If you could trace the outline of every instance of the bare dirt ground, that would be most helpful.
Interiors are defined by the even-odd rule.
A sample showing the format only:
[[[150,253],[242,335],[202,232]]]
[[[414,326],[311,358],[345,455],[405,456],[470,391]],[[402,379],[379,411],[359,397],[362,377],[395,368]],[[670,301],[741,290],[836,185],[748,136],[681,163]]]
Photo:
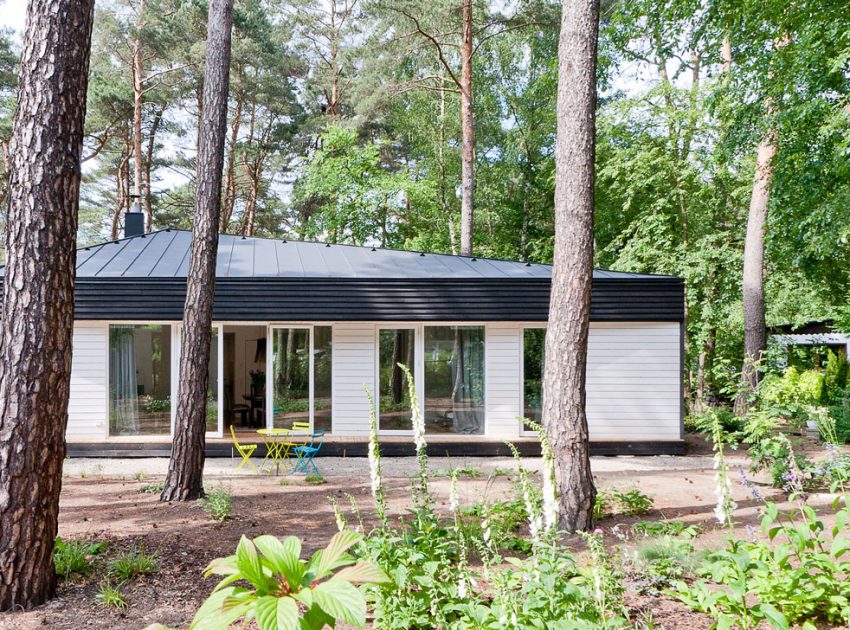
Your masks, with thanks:
[[[337,530],[329,497],[334,496],[347,507],[349,492],[366,514],[371,508],[367,460],[325,458],[318,463],[328,483],[308,486],[302,478],[234,473],[236,460],[208,460],[207,488],[223,484],[233,495],[233,517],[222,523],[214,522],[197,504],[159,503],[158,495],[139,492],[143,486],[163,480],[167,460],[68,460],[61,498],[60,529],[61,537],[110,542],[104,556],[135,546],[157,554],[161,570],[157,574],[136,579],[123,587],[129,608],[119,612],[99,606],[94,599],[101,577],[61,581],[58,598],[33,611],[0,615],[0,628],[9,630],[98,628],[139,629],[155,623],[185,629],[214,584],[202,577],[203,570],[212,559],[233,553],[241,535],[299,535],[308,553],[324,545]],[[702,548],[720,547],[729,531],[719,529],[714,520],[714,475],[710,452],[696,442],[687,457],[647,457],[593,458],[593,467],[598,487],[637,487],[654,498],[654,509],[649,515],[627,518],[607,517],[600,524],[611,546],[627,547],[636,541],[621,541],[611,532],[615,526],[624,531],[637,519],[678,519],[701,524],[705,531],[694,543]],[[484,476],[461,479],[461,504],[512,495],[511,475],[501,475],[488,481],[487,474],[514,466],[511,460],[497,458],[454,460],[431,458],[432,470],[469,466]],[[631,589],[625,599],[637,616],[648,612],[658,628],[709,628],[709,620],[668,599],[640,596]],[[387,491],[393,511],[401,514],[409,505],[410,477],[417,466],[413,458],[385,459]],[[737,536],[751,536],[745,525],[758,525],[757,506],[744,487],[737,485],[734,490],[739,507]],[[434,493],[445,508],[449,482],[443,476],[433,480]],[[762,483],[761,494],[782,502],[785,496]],[[733,453],[730,460],[736,469],[746,466],[742,453]],[[569,540],[578,552],[583,548],[579,540]],[[539,461],[528,460],[529,468],[539,467]]]

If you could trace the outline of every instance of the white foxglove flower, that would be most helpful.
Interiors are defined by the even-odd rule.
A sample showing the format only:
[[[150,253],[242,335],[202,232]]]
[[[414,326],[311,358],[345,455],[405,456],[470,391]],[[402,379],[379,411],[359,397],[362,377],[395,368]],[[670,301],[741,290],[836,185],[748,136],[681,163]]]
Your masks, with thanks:
[[[449,508],[451,513],[454,514],[457,512],[459,505],[458,491],[457,474],[456,472],[453,472],[451,476],[451,482],[449,500]]]
[[[459,597],[465,599],[467,596],[467,588],[466,581],[464,578],[460,578],[458,585],[458,593]]]

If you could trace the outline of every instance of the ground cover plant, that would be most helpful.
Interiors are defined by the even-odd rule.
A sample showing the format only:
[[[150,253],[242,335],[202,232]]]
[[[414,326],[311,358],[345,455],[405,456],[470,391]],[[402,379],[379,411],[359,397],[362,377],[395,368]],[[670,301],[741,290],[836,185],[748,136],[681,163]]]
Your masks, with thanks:
[[[201,506],[209,515],[212,519],[220,522],[230,517],[232,510],[232,496],[230,490],[221,485],[208,493],[201,501]]]

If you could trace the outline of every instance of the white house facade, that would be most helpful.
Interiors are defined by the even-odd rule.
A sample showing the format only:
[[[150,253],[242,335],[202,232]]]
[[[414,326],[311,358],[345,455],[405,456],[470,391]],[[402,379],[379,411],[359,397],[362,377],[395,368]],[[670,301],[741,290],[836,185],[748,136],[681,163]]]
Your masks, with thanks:
[[[409,393],[401,364],[410,370],[429,437],[462,446],[522,439],[528,433],[521,418],[540,419],[544,328],[547,316],[550,267],[528,263],[222,235],[219,245],[208,411],[208,437],[227,437],[231,428],[247,432],[263,427],[288,427],[297,420],[328,431],[334,443],[359,442],[369,433],[370,394],[375,403],[380,433],[399,442],[411,434]],[[119,443],[137,448],[170,442],[174,428],[182,310],[191,233],[167,229],[79,250],[71,390],[67,436],[70,451],[87,444],[89,454]],[[675,453],[682,449],[682,360],[683,286],[679,278],[600,271],[594,273],[587,375],[587,411],[591,441],[598,452]]]

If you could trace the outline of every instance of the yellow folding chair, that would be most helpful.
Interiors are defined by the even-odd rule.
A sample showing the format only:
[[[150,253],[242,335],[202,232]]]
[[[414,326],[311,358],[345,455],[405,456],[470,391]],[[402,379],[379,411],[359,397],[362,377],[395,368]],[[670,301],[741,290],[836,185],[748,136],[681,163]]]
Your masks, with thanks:
[[[233,442],[233,446],[238,453],[242,456],[242,462],[237,466],[236,470],[241,469],[246,463],[257,474],[257,469],[251,460],[251,456],[257,448],[257,444],[249,444],[241,445],[238,441],[232,425],[231,424],[230,429]],[[231,454],[233,458],[233,448]]]
[[[291,458],[291,449],[296,448],[300,446],[304,446],[305,441],[293,441],[287,440],[280,443],[281,449],[280,456],[286,465],[290,465],[288,460]],[[305,433],[304,439],[306,440],[309,436],[311,431],[309,422],[299,422],[297,421],[292,423],[291,433]]]

